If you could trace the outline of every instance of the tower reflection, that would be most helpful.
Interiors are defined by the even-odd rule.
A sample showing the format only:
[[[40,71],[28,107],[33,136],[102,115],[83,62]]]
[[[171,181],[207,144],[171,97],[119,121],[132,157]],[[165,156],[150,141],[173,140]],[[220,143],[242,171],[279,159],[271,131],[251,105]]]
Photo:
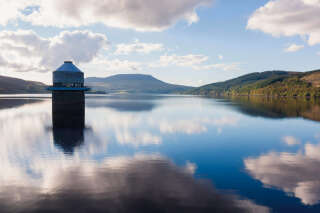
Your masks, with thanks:
[[[82,144],[84,140],[85,118],[85,106],[84,95],[80,94],[75,94],[75,92],[69,93],[64,92],[64,94],[57,95],[53,94],[52,107],[53,138],[54,143],[59,147],[67,154],[72,154],[74,151],[74,149]]]

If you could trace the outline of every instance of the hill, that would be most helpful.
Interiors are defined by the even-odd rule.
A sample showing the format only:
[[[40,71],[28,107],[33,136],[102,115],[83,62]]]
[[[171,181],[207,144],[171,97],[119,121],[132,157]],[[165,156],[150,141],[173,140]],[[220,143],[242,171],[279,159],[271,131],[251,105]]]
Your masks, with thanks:
[[[233,79],[223,82],[215,83],[196,88],[187,92],[190,94],[212,96],[234,96],[251,95],[274,96],[297,97],[297,96],[304,97],[320,97],[320,69],[315,71],[307,72],[298,72],[276,71],[268,71],[260,73],[253,73],[249,74]]]
[[[190,87],[171,84],[159,80],[150,75],[136,74],[121,74],[103,78],[95,78],[97,77],[86,78],[85,81],[86,85],[92,88],[93,90],[109,92],[109,93],[114,92],[140,93],[181,93],[194,88]]]
[[[4,76],[0,76],[0,94],[17,94],[36,93],[46,93],[46,85],[40,82],[30,81],[23,80],[21,79],[8,77]]]

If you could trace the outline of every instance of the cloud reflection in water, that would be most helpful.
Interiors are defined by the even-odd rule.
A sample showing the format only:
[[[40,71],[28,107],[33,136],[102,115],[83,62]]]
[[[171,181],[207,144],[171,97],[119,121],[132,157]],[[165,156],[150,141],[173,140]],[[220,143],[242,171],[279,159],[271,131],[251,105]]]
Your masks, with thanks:
[[[287,193],[299,198],[305,205],[314,205],[320,203],[320,176],[319,178],[320,170],[320,144],[317,145],[308,143],[304,146],[304,150],[297,153],[288,153],[284,152],[280,153],[272,152],[268,154],[262,155],[256,158],[248,158],[244,160],[245,166],[248,172],[256,179],[260,181],[267,186],[275,187],[281,189]]]
[[[209,116],[205,113],[197,114],[189,114],[181,113],[181,108],[176,105],[156,107],[153,111],[141,112],[137,112],[136,105],[132,113],[128,108],[127,111],[118,111],[113,108],[106,107],[105,102],[124,102],[122,99],[106,100],[87,99],[94,107],[87,108],[86,113],[86,128],[78,134],[72,134],[70,137],[64,137],[63,131],[52,131],[51,102],[49,101],[24,105],[19,102],[19,106],[0,110],[0,127],[1,141],[7,141],[0,145],[2,147],[1,152],[10,149],[23,155],[25,149],[32,149],[37,150],[42,149],[45,154],[57,152],[52,146],[48,146],[48,143],[55,144],[57,148],[67,153],[79,152],[88,154],[96,152],[105,153],[109,143],[115,141],[118,145],[135,147],[161,145],[163,142],[163,137],[167,135],[180,134],[192,135],[197,134],[204,134],[211,128],[217,128],[217,131],[221,133],[224,126],[236,126],[240,118],[230,115],[223,116],[216,114]],[[201,111],[202,103],[200,102],[192,105],[192,112],[196,107]],[[79,139],[68,145],[68,140],[72,141],[73,135],[77,136]],[[159,106],[156,99],[151,101],[155,106]],[[148,101],[146,100],[141,100],[140,104]],[[118,104],[112,104],[113,107]],[[25,102],[30,104],[30,101]]]
[[[183,113],[183,111],[187,111],[194,112],[198,110],[200,111],[204,103],[193,103],[191,110],[187,104],[182,112],[180,104],[170,103],[170,98],[166,100],[170,106],[161,105],[161,107],[153,100],[151,101],[155,107],[149,111],[140,111],[136,108],[142,106],[142,109],[147,108],[143,106],[145,101],[139,101],[139,104],[135,106],[128,105],[126,111],[118,110],[114,108],[120,102],[124,102],[124,100],[97,100],[89,99],[87,104],[90,108],[87,108],[87,124],[90,125],[101,138],[107,138],[114,134],[118,143],[124,145],[131,145],[135,147],[161,144],[163,140],[161,136],[172,134],[185,134],[189,135],[206,133],[208,129],[216,127],[217,131],[221,133],[223,127],[232,126],[236,126],[240,120],[239,116],[229,115],[225,115],[221,116],[219,113],[209,115],[204,113],[188,114]],[[132,112],[130,107],[130,106],[132,106]]]
[[[234,212],[269,212],[268,208],[257,205],[248,200],[241,200],[234,195],[220,193],[208,181],[198,180],[193,177],[194,166],[190,163],[185,167],[179,167],[164,157],[157,155],[137,155],[133,157],[115,157],[106,159],[100,163],[89,161],[85,162],[75,159],[43,160],[33,161],[30,167],[36,176],[26,172],[20,171],[22,176],[19,182],[1,182],[0,191],[0,207],[3,213],[10,212]]]
[[[0,147],[1,152],[0,163],[2,170],[0,177],[0,206],[1,212],[106,212],[269,212],[268,208],[254,204],[251,200],[241,199],[235,195],[222,193],[217,190],[207,181],[194,178],[195,165],[187,162],[186,166],[182,167],[176,165],[168,159],[160,155],[139,155],[123,157],[95,158],[98,153],[107,153],[107,145],[111,139],[110,134],[114,134],[118,144],[139,146],[149,144],[161,144],[161,134],[172,134],[177,132],[189,134],[200,133],[196,128],[186,128],[191,122],[192,125],[206,128],[210,125],[235,125],[236,121],[217,117],[210,119],[205,117],[191,116],[183,121],[187,126],[181,125],[182,121],[177,117],[168,116],[164,118],[161,111],[151,115],[147,113],[138,114],[129,112],[118,111],[108,108],[93,108],[88,110],[87,117],[91,131],[84,131],[84,143],[71,155],[66,155],[54,146],[52,132],[47,130],[51,123],[50,101],[46,101],[41,103],[13,108],[0,111],[0,132],[2,140]],[[170,131],[162,131],[160,123],[155,122],[161,117],[164,122],[171,124]],[[18,130],[19,134],[15,134]]]

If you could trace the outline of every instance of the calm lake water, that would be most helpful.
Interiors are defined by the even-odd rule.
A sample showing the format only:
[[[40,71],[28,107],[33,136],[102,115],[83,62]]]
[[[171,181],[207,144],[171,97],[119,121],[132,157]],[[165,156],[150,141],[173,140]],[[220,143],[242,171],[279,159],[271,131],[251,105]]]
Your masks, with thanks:
[[[86,96],[85,128],[69,130],[52,129],[51,98],[39,95],[17,95],[12,97],[0,96],[0,212],[174,212],[320,212],[320,103],[316,100],[277,99],[255,98],[213,99],[188,96],[114,95]]]

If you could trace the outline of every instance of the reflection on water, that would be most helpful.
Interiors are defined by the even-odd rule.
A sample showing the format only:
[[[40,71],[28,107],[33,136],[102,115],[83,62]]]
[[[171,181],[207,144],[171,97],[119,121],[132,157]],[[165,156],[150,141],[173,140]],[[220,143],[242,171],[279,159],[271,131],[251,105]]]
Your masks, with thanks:
[[[85,101],[83,93],[54,93],[52,101],[52,124],[53,138],[54,142],[57,146],[61,147],[66,154],[72,154],[75,148],[80,146],[84,140],[85,118]]]
[[[256,96],[251,97],[246,96],[242,97],[232,97],[231,100],[232,102],[238,110],[249,115],[256,116],[260,116],[268,118],[289,118],[300,117],[316,121],[320,121],[320,100],[311,98],[312,99],[294,98],[275,98]]]
[[[20,212],[95,212],[213,212],[269,212],[266,207],[259,206],[247,200],[240,200],[234,196],[221,194],[208,183],[193,179],[194,165],[190,164],[183,168],[178,167],[167,159],[160,156],[148,156],[140,155],[132,157],[118,157],[107,159],[99,163],[88,162],[84,163],[74,160],[57,161],[35,162],[35,167],[40,178],[34,178],[30,175],[25,174],[22,181],[15,185],[4,186],[1,191],[0,204],[2,209]]]
[[[261,181],[267,187],[276,187],[300,199],[305,205],[314,205],[320,202],[320,175],[319,177],[320,169],[320,144],[316,144],[306,143],[304,149],[295,153],[282,152],[282,153],[271,152],[267,154],[264,154],[256,158],[247,158],[245,161],[245,166],[249,173],[255,178]],[[296,138],[294,141],[298,141]]]
[[[303,117],[317,121],[316,112],[318,105],[316,101],[302,102],[285,99],[281,101],[258,99],[215,100],[188,96],[89,96],[86,100],[85,113],[75,116],[71,112],[51,111],[51,99],[0,98],[0,165],[2,169],[0,176],[0,212],[174,212],[319,212],[320,181],[317,176],[320,159],[319,130],[319,123],[293,117]],[[73,122],[84,124],[79,128],[71,128]],[[70,121],[71,126],[63,126]],[[276,117],[281,119],[264,119]]]
[[[150,111],[157,107],[159,103],[156,103],[156,99],[157,100],[165,98],[163,96],[131,95],[123,95],[119,96],[112,96],[107,99],[103,97],[88,98],[86,101],[86,106],[90,108],[108,108],[113,109],[117,111],[124,112],[137,112]]]
[[[81,128],[77,129],[59,128],[53,128],[53,139],[55,144],[59,147],[61,147],[66,154],[71,154],[73,153],[75,148],[80,146],[83,143],[84,139],[84,129]]]
[[[9,108],[13,108],[25,105],[26,104],[28,104],[40,102],[42,101],[39,99],[31,99],[27,98],[29,99],[0,99],[0,110],[3,109]]]

